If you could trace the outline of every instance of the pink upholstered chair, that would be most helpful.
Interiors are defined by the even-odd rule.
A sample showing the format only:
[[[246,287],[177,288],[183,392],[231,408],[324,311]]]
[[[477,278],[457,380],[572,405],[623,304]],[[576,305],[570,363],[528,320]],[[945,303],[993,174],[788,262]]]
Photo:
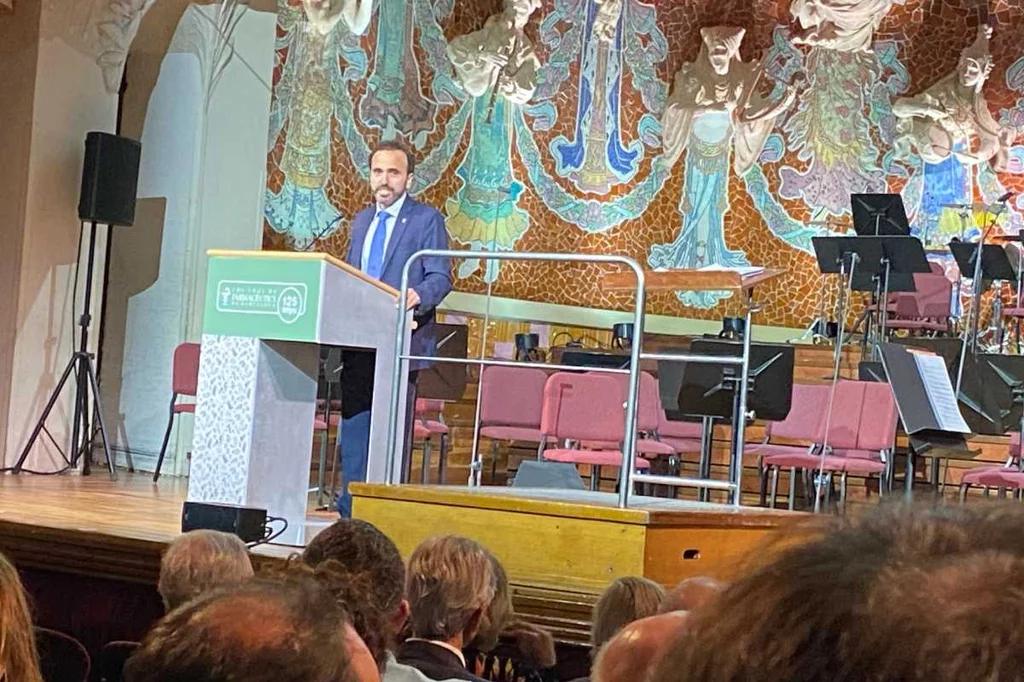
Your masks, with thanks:
[[[450,435],[450,430],[443,420],[443,411],[446,401],[431,399],[417,399],[415,403],[415,419],[413,427],[413,433],[414,443],[419,443],[423,453],[421,476],[421,481],[424,485],[429,482],[430,460],[435,437],[439,443],[438,484],[444,484]]]
[[[163,440],[153,478],[154,483],[158,481],[166,453],[175,417],[181,413],[195,413],[195,402],[177,403],[178,398],[182,396],[195,398],[197,392],[200,358],[200,344],[194,343],[182,343],[177,346],[173,354],[172,363],[172,394],[169,411],[169,416]]]
[[[661,409],[657,429],[657,439],[675,449],[677,453],[694,452],[700,452],[703,427],[701,423],[669,420],[665,412]]]
[[[664,417],[657,380],[649,372],[640,372],[638,379],[638,397],[636,409],[637,429],[636,453],[649,458],[655,458],[659,456],[675,456],[678,450],[659,438],[658,428]],[[623,407],[628,396],[629,375],[625,374],[610,375],[617,382]],[[620,448],[620,442],[587,441],[583,443],[583,448],[599,450],[614,450]]]
[[[1008,456],[1003,466],[986,466],[975,468],[963,474],[959,494],[960,503],[965,503],[970,486],[978,486],[984,488],[987,495],[990,488],[997,488],[1001,492],[1007,489],[1018,491],[1024,489],[1024,476],[1021,476],[1020,458],[1021,444],[1021,436],[1019,432],[1011,433]]]
[[[888,329],[938,333],[949,332],[953,284],[947,277],[941,265],[930,262],[931,273],[914,273],[914,280],[916,291],[894,294],[890,301],[895,304],[890,309],[887,325]]]
[[[786,467],[788,462],[794,462],[790,467],[789,508],[794,509],[796,470],[810,461],[807,456],[814,457],[823,439],[823,416],[828,403],[829,385],[794,384],[790,411],[784,421],[767,423],[764,442],[745,446],[745,454],[758,457],[758,468],[761,480],[761,503],[765,504],[768,474],[771,469],[773,481],[770,507],[774,507],[779,467]],[[770,466],[765,460],[769,457],[776,458]],[[794,457],[786,461],[785,457]]]
[[[593,372],[581,373],[557,372],[548,378],[545,385],[541,424],[541,433],[558,441],[558,446],[546,448],[543,454],[544,460],[591,465],[591,490],[598,490],[601,466],[621,466],[623,456],[621,450],[569,448],[569,443],[584,441],[621,444],[624,438],[625,418],[620,383],[609,376]],[[635,457],[633,464],[637,470],[650,469],[650,463],[641,457]]]
[[[824,421],[828,422],[827,442],[829,452],[822,456],[814,452],[768,455],[763,458],[763,465],[771,470],[772,480],[771,504],[774,504],[779,468],[785,467],[815,472],[820,468],[826,475],[840,474],[840,505],[845,504],[847,479],[850,474],[863,477],[878,476],[880,494],[891,486],[891,465],[898,415],[894,397],[888,384],[874,382],[840,381],[836,388],[831,420],[827,414],[827,387],[824,407],[819,414],[819,434],[824,431]]]
[[[482,372],[480,390],[480,424],[479,437],[492,440],[492,464],[491,479],[494,480],[502,442],[524,442],[536,445],[539,459],[547,442],[540,429],[545,384],[549,374],[540,368],[524,365],[520,367],[488,366]]]

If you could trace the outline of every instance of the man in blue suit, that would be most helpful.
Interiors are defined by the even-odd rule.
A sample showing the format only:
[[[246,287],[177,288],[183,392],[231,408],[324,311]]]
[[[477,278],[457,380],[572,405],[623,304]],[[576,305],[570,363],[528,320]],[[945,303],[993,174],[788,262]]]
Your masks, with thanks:
[[[400,287],[403,267],[414,253],[425,249],[444,250],[450,248],[443,216],[438,211],[419,202],[408,195],[414,169],[414,158],[411,152],[397,141],[379,143],[371,155],[370,183],[375,203],[357,214],[352,223],[351,243],[345,261],[396,289]],[[348,490],[348,482],[365,480],[368,457],[371,407],[374,384],[374,352],[345,350],[341,377],[342,399],[342,420],[339,448],[344,487],[338,501],[338,511],[344,517],[351,517],[351,496]],[[417,328],[412,332],[411,355],[431,356],[436,352],[435,309],[453,288],[449,258],[429,257],[416,260],[410,268],[406,306],[413,311]],[[417,372],[428,363],[415,361],[410,363],[408,404],[404,461],[408,458]]]

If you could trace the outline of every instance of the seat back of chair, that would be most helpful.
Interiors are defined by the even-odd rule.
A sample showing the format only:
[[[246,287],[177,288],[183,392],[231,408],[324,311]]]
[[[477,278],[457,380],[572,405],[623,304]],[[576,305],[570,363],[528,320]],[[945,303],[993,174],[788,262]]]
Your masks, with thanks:
[[[418,418],[439,418],[443,412],[445,405],[445,400],[434,399],[418,398],[415,402],[415,416]]]
[[[200,344],[186,342],[178,345],[174,351],[172,363],[172,392],[178,395],[195,397],[197,393],[201,349]]]
[[[591,372],[581,373],[557,372],[548,378],[545,385],[541,422],[541,433],[559,439],[597,441],[621,443],[624,439],[625,415],[620,386],[616,380],[606,375]]]
[[[832,405],[831,416],[828,415],[828,397],[825,401],[825,413],[823,417],[823,422],[828,424],[827,445],[834,449],[857,449],[861,424],[861,419],[866,387],[869,382],[845,380],[840,380],[836,386]]]
[[[791,409],[784,421],[768,423],[767,432],[769,439],[783,439],[797,441],[820,442],[822,435],[823,417],[827,408],[829,385],[793,384]]]
[[[99,655],[97,666],[100,682],[122,682],[125,665],[128,659],[136,652],[140,645],[138,642],[126,641],[113,641],[105,644]]]
[[[489,366],[482,371],[480,394],[480,425],[496,425],[529,428],[539,428],[541,420],[541,412],[544,399],[544,390],[549,374],[542,369],[528,366],[517,367]]]
[[[638,376],[637,428],[638,432],[649,432],[657,430],[662,419],[663,413],[660,394],[657,379],[648,372],[640,372]],[[620,388],[622,400],[624,404],[628,396],[629,374],[616,374],[612,375],[618,383]]]
[[[35,627],[37,649],[39,654],[42,677],[47,682],[87,682],[91,665],[90,657],[84,646],[72,636],[48,628]]]
[[[952,295],[953,284],[937,264],[932,264],[933,268],[938,268],[938,272],[933,271],[929,273],[914,273],[914,279],[916,290],[913,295],[917,306],[917,316],[921,318],[945,320],[949,317]]]
[[[860,416],[860,422],[857,441],[857,449],[874,452],[880,452],[894,447],[899,415],[895,399],[889,384],[881,382],[865,382],[864,393]]]

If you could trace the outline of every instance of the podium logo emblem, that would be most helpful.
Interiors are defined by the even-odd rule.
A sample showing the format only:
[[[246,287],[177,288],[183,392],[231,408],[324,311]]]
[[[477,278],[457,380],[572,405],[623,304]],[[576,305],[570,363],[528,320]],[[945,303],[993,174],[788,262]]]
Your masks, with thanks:
[[[228,280],[218,282],[216,308],[218,312],[230,314],[257,315],[273,315],[285,324],[293,324],[305,314],[307,307],[307,285],[303,283],[287,282],[271,282]]]

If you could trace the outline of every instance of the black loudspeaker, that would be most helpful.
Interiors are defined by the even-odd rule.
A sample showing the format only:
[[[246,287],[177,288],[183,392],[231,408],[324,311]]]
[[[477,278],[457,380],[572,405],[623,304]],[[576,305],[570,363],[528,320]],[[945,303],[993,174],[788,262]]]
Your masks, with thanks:
[[[81,221],[95,222],[116,226],[130,226],[134,223],[137,189],[141,152],[141,145],[138,141],[101,132],[89,132],[87,136],[78,213]]]
[[[185,502],[183,506],[181,528],[183,533],[200,529],[215,530],[234,534],[247,543],[257,542],[264,539],[267,515],[266,510],[260,509],[207,503]]]

